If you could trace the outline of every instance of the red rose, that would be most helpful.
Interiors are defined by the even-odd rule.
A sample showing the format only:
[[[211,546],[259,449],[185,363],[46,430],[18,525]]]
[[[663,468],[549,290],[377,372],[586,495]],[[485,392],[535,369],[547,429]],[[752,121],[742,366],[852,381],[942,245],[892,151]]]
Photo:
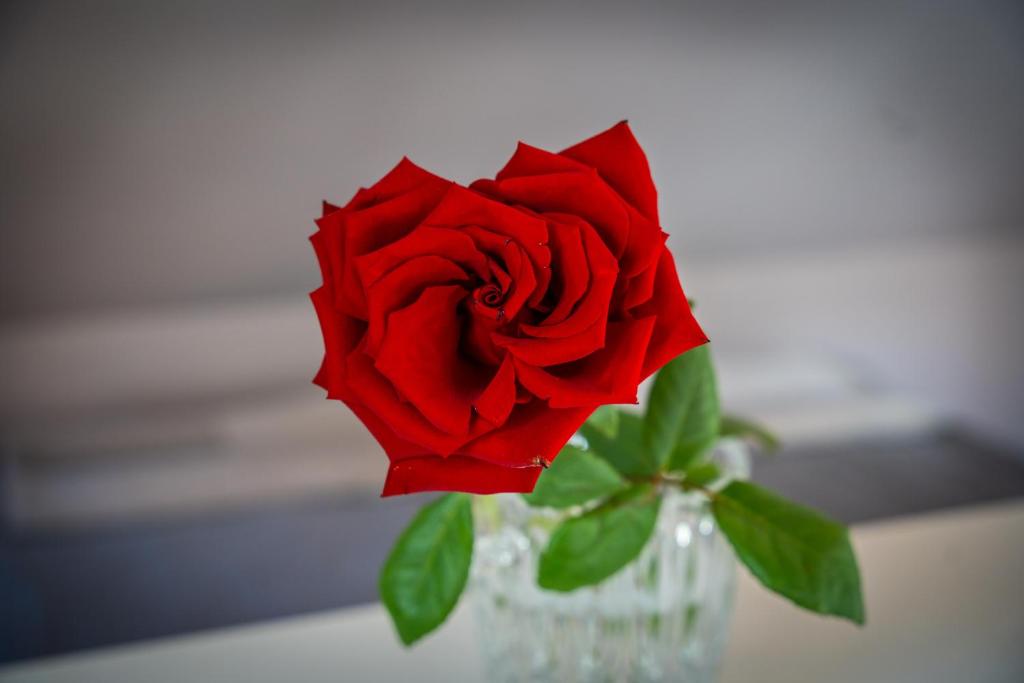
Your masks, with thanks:
[[[325,283],[311,295],[323,331],[326,353],[315,382],[346,403],[378,439],[391,461],[383,496],[427,490],[455,490],[479,493],[531,491],[539,473],[598,405],[635,402],[639,383],[672,358],[707,340],[689,309],[657,219],[656,193],[644,154],[624,122],[557,155],[522,144],[494,180],[479,180],[467,189],[426,172],[405,159],[373,187],[360,190],[344,208],[326,204],[312,239]]]

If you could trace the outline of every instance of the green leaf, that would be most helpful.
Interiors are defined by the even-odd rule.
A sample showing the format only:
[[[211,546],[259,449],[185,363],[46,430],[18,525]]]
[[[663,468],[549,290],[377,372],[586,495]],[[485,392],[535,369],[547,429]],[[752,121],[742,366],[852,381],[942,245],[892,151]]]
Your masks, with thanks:
[[[684,473],[685,482],[690,485],[694,486],[703,487],[714,482],[721,476],[721,472],[718,466],[712,462],[707,461],[694,464],[687,468]]]
[[[643,448],[660,467],[666,464],[671,471],[682,471],[717,439],[719,428],[719,405],[715,378],[709,348],[706,344],[690,350],[666,364],[658,373],[650,394],[647,411],[644,417]]]
[[[541,507],[564,508],[585,503],[589,501],[616,493],[625,487],[626,483],[611,465],[594,454],[567,444],[561,451],[549,468],[542,473],[532,493],[523,496],[526,502],[532,506]]]
[[[629,478],[640,478],[652,476],[658,472],[660,464],[651,457],[650,452],[644,447],[642,439],[644,425],[643,418],[634,413],[618,410],[618,430],[612,435],[587,422],[581,427],[580,432],[586,438],[589,450],[608,462],[623,475]]]
[[[752,441],[768,453],[772,453],[778,450],[780,446],[778,438],[762,426],[749,420],[733,415],[722,415],[718,434],[724,437],[735,437],[747,439]]]
[[[846,528],[808,508],[796,504],[748,482],[734,481],[712,497],[712,511],[720,527],[735,549],[738,557],[766,587],[815,612],[842,617],[863,625],[865,617],[858,567]]]
[[[618,427],[620,410],[613,405],[604,405],[598,407],[590,416],[586,422],[587,425],[602,432],[612,438],[617,433]]]
[[[473,526],[470,497],[465,494],[447,494],[424,507],[399,537],[381,571],[379,585],[381,599],[391,615],[402,642],[407,646],[442,624],[456,604],[467,582],[473,547]]]
[[[646,544],[654,530],[661,498],[652,486],[644,484],[632,487],[618,497],[582,515],[568,519],[555,529],[539,561],[538,583],[542,588],[558,591],[571,591],[584,586],[596,584],[611,576],[635,559]]]

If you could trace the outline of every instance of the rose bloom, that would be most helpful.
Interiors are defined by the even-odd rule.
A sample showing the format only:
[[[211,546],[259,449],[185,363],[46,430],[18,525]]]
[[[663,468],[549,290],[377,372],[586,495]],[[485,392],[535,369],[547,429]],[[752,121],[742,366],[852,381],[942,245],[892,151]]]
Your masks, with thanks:
[[[483,493],[531,491],[540,473],[596,407],[604,404],[636,403],[638,384],[674,357],[708,340],[692,315],[659,223],[655,190],[645,156],[625,121],[605,132],[556,154],[522,144],[494,180],[480,180],[465,188],[427,172],[405,159],[370,189],[360,189],[343,208],[326,203],[312,238],[324,284],[311,294],[325,339],[325,357],[314,382],[348,405],[382,445],[390,460],[383,496],[430,490],[450,490]]]

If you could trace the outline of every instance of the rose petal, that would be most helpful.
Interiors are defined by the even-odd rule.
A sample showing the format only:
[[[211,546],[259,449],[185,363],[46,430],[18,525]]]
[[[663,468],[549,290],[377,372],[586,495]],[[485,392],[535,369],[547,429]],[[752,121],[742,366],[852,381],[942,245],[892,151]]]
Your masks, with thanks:
[[[411,259],[398,266],[376,281],[366,291],[368,322],[366,342],[366,352],[372,355],[377,354],[384,339],[387,328],[388,315],[413,303],[425,289],[431,286],[449,285],[468,281],[468,275],[459,265],[441,256],[427,255]]]
[[[431,456],[405,459],[392,463],[381,495],[385,497],[427,491],[458,491],[479,494],[510,493],[524,493],[532,491],[542,470],[540,466],[522,467],[507,467],[488,463],[474,458],[455,455],[446,458]]]
[[[399,438],[422,447],[425,451],[440,455],[447,455],[454,452],[468,440],[493,427],[481,420],[476,431],[471,430],[469,437],[453,435],[441,431],[431,423],[411,404],[401,398],[388,380],[376,370],[370,357],[364,353],[360,346],[349,354],[346,365],[347,384],[353,396],[392,430]]]
[[[325,241],[325,236],[322,230],[310,235],[309,239],[313,247],[321,273],[323,284],[330,287],[329,294],[333,300],[333,264],[328,253]]]
[[[569,439],[595,408],[596,404],[583,408],[574,408],[565,410],[553,409],[542,401],[535,400],[529,403],[517,405],[504,425],[470,442],[458,450],[459,455],[467,455],[500,465],[528,466],[542,461],[551,462]]]
[[[344,275],[346,268],[344,231],[349,217],[352,213],[369,209],[419,187],[427,187],[444,190],[450,183],[420,168],[404,157],[395,167],[369,189],[360,188],[343,208],[324,200],[322,204],[322,216],[316,221],[319,231],[313,241],[323,273],[331,272],[331,279],[340,287],[344,282]],[[340,306],[349,313],[360,312],[360,301],[356,301],[350,296],[346,295],[340,298]]]
[[[439,203],[424,221],[426,225],[446,227],[458,227],[470,225],[478,226],[514,239],[537,258],[538,265],[549,265],[550,259],[546,249],[529,250],[531,244],[537,246],[547,242],[547,225],[543,219],[498,202],[465,188],[453,184]]]
[[[404,237],[382,248],[354,259],[356,271],[365,290],[380,278],[404,262],[417,257],[429,255],[441,256],[450,262],[454,262],[483,279],[487,278],[490,273],[486,255],[478,250],[472,238],[458,230],[422,225]]]
[[[618,264],[607,248],[590,226],[584,225],[580,233],[582,240],[590,277],[588,289],[571,314],[563,320],[554,324],[530,325],[526,324],[519,326],[522,332],[537,337],[566,337],[577,334],[592,327],[596,323],[603,326],[608,319],[609,305],[618,274]]]
[[[517,203],[539,212],[560,211],[583,217],[595,226],[620,262],[620,270],[628,278],[644,270],[656,260],[661,237],[657,219],[656,196],[646,159],[627,126],[621,125],[566,151],[591,158],[601,164],[579,163],[566,155],[547,152],[521,143],[512,158],[493,181],[477,181],[470,186],[483,193],[511,203]],[[648,186],[651,194],[645,206],[639,207],[608,178],[613,177],[617,180],[626,180],[626,189]],[[620,147],[623,155],[619,169],[614,154]],[[640,179],[629,178],[633,172],[642,174]],[[588,193],[583,201],[579,200],[582,192]]]
[[[504,167],[496,174],[495,179],[500,181],[510,178],[543,175],[567,172],[589,172],[593,167],[588,164],[577,162],[566,156],[552,153],[519,141],[515,151]]]
[[[462,358],[460,351],[461,324],[458,306],[468,293],[462,286],[439,286],[425,289],[414,303],[389,315],[387,322],[387,331],[376,357],[375,366],[405,399],[412,403],[424,417],[439,429],[449,434],[463,436],[468,435],[473,402],[484,389],[489,377],[482,375],[479,366],[472,365]]]
[[[492,338],[494,332],[503,324],[496,316],[492,317],[486,314],[481,306],[471,306],[472,313],[465,328],[462,341],[463,349],[468,356],[486,365],[497,366],[501,364],[506,353],[495,344]]]
[[[656,224],[645,217],[631,206],[626,205],[629,222],[629,233],[627,246],[620,262],[620,270],[628,277],[634,276],[655,265],[663,248],[667,236]]]
[[[545,338],[516,337],[497,333],[490,335],[495,347],[503,349],[520,360],[531,365],[541,367],[564,364],[584,358],[604,346],[605,342],[607,324],[604,319],[593,323],[589,328],[567,337]]]
[[[695,319],[679,281],[672,255],[666,248],[660,258],[655,280],[654,293],[650,301],[632,311],[638,316],[656,316],[656,323],[644,361],[641,378],[646,378],[672,359],[690,349],[707,342],[707,337]]]
[[[613,323],[609,323],[605,348],[571,364],[547,370],[516,360],[516,373],[518,381],[538,398],[545,399],[552,408],[561,408],[612,403],[635,403],[645,351],[656,321],[653,316],[641,320]]]
[[[329,286],[332,299],[334,299],[337,288],[342,282],[342,270],[344,266],[344,242],[341,231],[347,212],[343,209],[326,215],[315,221],[319,230],[309,238],[315,251],[323,278],[324,285]]]
[[[321,218],[326,216],[331,213],[341,210],[342,207],[335,205],[331,203],[326,200],[322,200],[322,205]]]
[[[340,232],[344,242],[343,253],[345,257],[343,267],[335,271],[338,305],[351,315],[365,317],[366,313],[365,300],[362,287],[357,274],[355,264],[358,257],[381,248],[401,238],[413,230],[438,202],[446,190],[447,184],[428,183],[363,210],[345,214]]]
[[[444,187],[452,183],[431,173],[420,167],[404,156],[393,168],[371,187],[357,192],[346,208],[357,209],[364,209],[371,206],[394,198],[424,185],[432,185],[438,187]]]
[[[581,219],[563,214],[553,214],[549,229],[553,256],[552,277],[559,279],[559,289],[558,300],[541,324],[555,324],[564,320],[570,313],[576,304],[586,291],[589,281],[589,268],[580,233],[580,225]]]
[[[376,415],[361,403],[351,398],[346,398],[344,402],[367,428],[382,447],[390,460],[394,461],[412,457],[431,455],[423,447],[405,440],[400,437]]]
[[[582,172],[565,172],[539,176],[515,177],[489,183],[474,183],[473,187],[494,193],[505,202],[522,204],[539,213],[556,212],[576,215],[593,225],[614,255],[618,258],[623,254],[629,238],[629,217],[624,201],[592,171]]]
[[[516,398],[516,390],[514,366],[511,358],[506,356],[500,367],[482,393],[474,400],[473,405],[478,414],[496,426],[502,425],[507,419],[515,404]]]
[[[346,397],[345,384],[345,361],[347,356],[359,342],[365,328],[364,324],[337,311],[327,293],[327,288],[322,286],[310,294],[321,327],[325,351],[321,366],[314,380],[316,384],[327,390],[329,398],[342,398]]]
[[[622,288],[621,308],[616,310],[624,313],[649,300],[653,294],[656,275],[658,268],[658,263],[656,261],[637,275],[627,280]]]
[[[651,176],[649,165],[645,154],[633,135],[626,121],[622,121],[611,128],[599,134],[562,151],[561,155],[592,167],[627,201],[655,224],[659,223],[657,207],[657,192]]]
[[[548,241],[547,224],[545,220],[531,213],[511,207],[468,189],[453,185],[449,191],[431,214],[425,220],[425,224],[451,227],[476,226],[512,239],[525,251],[533,265],[537,282],[535,297],[529,301],[532,306],[540,300],[547,289],[550,277],[549,267],[551,260],[550,252],[547,246]]]
[[[491,275],[503,294],[507,294],[513,284],[511,276],[507,273],[502,265],[493,258],[487,257],[488,265]]]
[[[473,225],[462,228],[463,233],[471,237],[480,249],[493,256],[500,257],[504,264],[506,273],[509,277],[508,294],[500,308],[504,311],[502,317],[506,320],[513,319],[538,287],[538,279],[534,263],[528,257],[518,241],[498,233]],[[495,278],[501,283],[503,278]]]

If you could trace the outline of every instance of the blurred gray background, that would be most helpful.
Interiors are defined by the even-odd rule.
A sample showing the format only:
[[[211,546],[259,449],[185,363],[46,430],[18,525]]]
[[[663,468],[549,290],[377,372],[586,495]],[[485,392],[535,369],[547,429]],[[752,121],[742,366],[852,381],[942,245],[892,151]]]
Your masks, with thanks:
[[[322,198],[341,201],[385,173],[402,156],[461,183],[495,173],[520,140],[557,150],[627,118],[648,153],[682,279],[717,350],[725,401],[777,429],[797,454],[830,453],[837,467],[893,462],[913,444],[904,472],[930,473],[946,490],[924,506],[1006,490],[966,476],[991,445],[1009,463],[1024,446],[1024,322],[1019,301],[1024,282],[1024,5],[1017,1],[923,1],[857,2],[516,3],[8,2],[0,8],[0,432],[6,550],[0,553],[0,587],[26,624],[7,657],[25,656],[371,599],[373,568],[415,501],[371,503],[384,471],[384,457],[354,419],[309,384],[322,348],[307,294],[319,277],[307,238]],[[795,496],[812,497],[836,469],[794,466]],[[256,563],[279,578],[277,601],[261,575],[262,599],[237,573]],[[847,520],[907,511],[881,496],[875,508],[835,508]],[[375,504],[395,518],[372,535],[356,523]],[[74,609],[110,611],[101,623],[73,622]],[[142,605],[136,614],[109,608],[114,603]],[[992,465],[1003,483],[1018,475]],[[205,604],[188,612],[188,595]]]

